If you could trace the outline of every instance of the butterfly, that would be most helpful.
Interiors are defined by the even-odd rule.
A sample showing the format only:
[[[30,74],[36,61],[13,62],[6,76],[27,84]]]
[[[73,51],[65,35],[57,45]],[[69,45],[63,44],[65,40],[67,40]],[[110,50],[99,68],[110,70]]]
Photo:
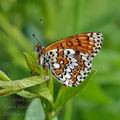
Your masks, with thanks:
[[[38,58],[38,64],[42,66],[43,68],[48,69],[52,72],[52,74],[56,77],[59,82],[66,86],[74,87],[79,85],[79,84],[83,82],[90,72],[91,71],[92,61],[93,58],[99,51],[100,50],[103,43],[103,34],[98,32],[89,32],[87,33],[77,34],[60,40],[44,48],[42,48],[39,42],[37,43],[35,47],[37,52]]]

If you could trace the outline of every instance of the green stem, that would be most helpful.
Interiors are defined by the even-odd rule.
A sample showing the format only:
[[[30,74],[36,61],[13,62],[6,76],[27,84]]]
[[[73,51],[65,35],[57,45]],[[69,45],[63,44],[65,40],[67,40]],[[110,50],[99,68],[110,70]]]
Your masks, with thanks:
[[[52,120],[52,112],[48,112],[46,115],[46,116],[45,120]]]
[[[71,100],[67,102],[65,106],[65,107],[64,120],[71,120],[72,114],[72,100]]]

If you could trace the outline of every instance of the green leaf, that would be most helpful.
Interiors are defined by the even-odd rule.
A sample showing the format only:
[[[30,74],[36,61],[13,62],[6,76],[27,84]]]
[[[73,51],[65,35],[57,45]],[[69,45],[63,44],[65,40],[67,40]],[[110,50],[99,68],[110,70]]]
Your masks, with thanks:
[[[10,81],[10,79],[4,72],[0,71],[0,81]]]
[[[86,79],[82,84],[76,87],[70,87],[62,86],[62,88],[60,89],[55,103],[54,108],[55,111],[59,110],[62,106],[63,105],[70,99],[76,95],[77,93],[81,92],[81,91],[85,86],[88,80],[94,75],[95,71],[92,71]]]
[[[39,88],[39,93],[38,94],[43,98],[49,101],[52,106],[53,106],[53,97],[51,93],[51,92],[46,85],[47,84],[41,84]]]
[[[14,94],[26,88],[31,87],[36,85],[41,84],[45,82],[46,81],[37,76],[33,76],[35,77],[25,78],[21,80],[9,81],[0,81],[0,87],[5,88],[1,90],[0,91],[0,95],[2,96],[11,95],[9,94]]]
[[[36,57],[34,53],[28,53],[24,52],[24,56],[27,64],[29,68],[29,69],[33,70],[35,66],[33,65],[35,65],[35,61]]]
[[[40,99],[34,99],[29,106],[26,113],[25,120],[44,120],[45,118],[45,114],[41,103]]]
[[[40,96],[38,95],[25,90],[23,90],[17,93],[17,94],[22,97],[30,99],[35,98]]]
[[[29,53],[24,52],[25,59],[27,64],[29,68],[32,72],[33,74],[44,75],[44,69],[43,71],[42,67],[40,67],[37,63],[37,58],[34,52],[32,53],[33,52]]]
[[[42,76],[43,78],[43,80],[46,76],[45,70],[42,69],[37,63],[37,61],[35,53],[24,53],[24,54],[26,61],[26,62],[28,66],[31,70],[32,71],[35,73],[37,73],[37,74]],[[46,84],[44,84],[40,85],[39,89],[38,92],[39,90],[38,94],[43,98],[47,100],[51,103],[52,106],[53,104],[53,80],[51,80],[52,78],[51,76],[50,79],[48,82],[48,86],[47,88]],[[45,80],[43,81],[47,83]],[[49,72],[48,74],[50,74]]]
[[[73,111],[73,106],[72,101],[73,103],[72,99],[70,100],[65,104],[64,115],[64,120],[71,120],[72,116],[72,111],[73,113],[72,109]]]

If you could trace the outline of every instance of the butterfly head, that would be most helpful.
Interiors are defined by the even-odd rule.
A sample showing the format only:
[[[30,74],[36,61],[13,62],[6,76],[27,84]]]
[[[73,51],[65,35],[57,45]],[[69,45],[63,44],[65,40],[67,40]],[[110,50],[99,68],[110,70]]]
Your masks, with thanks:
[[[40,44],[41,43],[37,43],[34,48],[34,49],[37,53],[41,55],[42,53],[42,48]]]

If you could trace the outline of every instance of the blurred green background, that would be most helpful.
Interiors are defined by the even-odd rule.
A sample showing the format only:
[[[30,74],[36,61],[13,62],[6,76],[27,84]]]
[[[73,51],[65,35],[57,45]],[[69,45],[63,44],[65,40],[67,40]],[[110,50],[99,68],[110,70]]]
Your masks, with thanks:
[[[93,69],[97,70],[97,72],[93,78],[86,87],[81,93],[68,102],[60,113],[58,117],[59,120],[120,120],[120,0],[113,0],[115,1],[107,0],[33,0],[1,0],[0,3],[0,70],[4,71],[12,80],[19,79],[30,76],[30,72],[26,65],[23,54],[24,51],[29,52],[33,51],[34,45],[36,42],[32,36],[33,32],[40,39],[42,46],[47,45],[59,39],[79,33],[92,31],[101,32],[104,34],[104,44],[102,49],[96,57],[93,62]],[[16,95],[12,95],[7,97],[0,97],[0,120],[23,120],[25,116],[26,111],[30,101],[22,98]],[[42,16],[44,21],[41,27],[40,20]]]

